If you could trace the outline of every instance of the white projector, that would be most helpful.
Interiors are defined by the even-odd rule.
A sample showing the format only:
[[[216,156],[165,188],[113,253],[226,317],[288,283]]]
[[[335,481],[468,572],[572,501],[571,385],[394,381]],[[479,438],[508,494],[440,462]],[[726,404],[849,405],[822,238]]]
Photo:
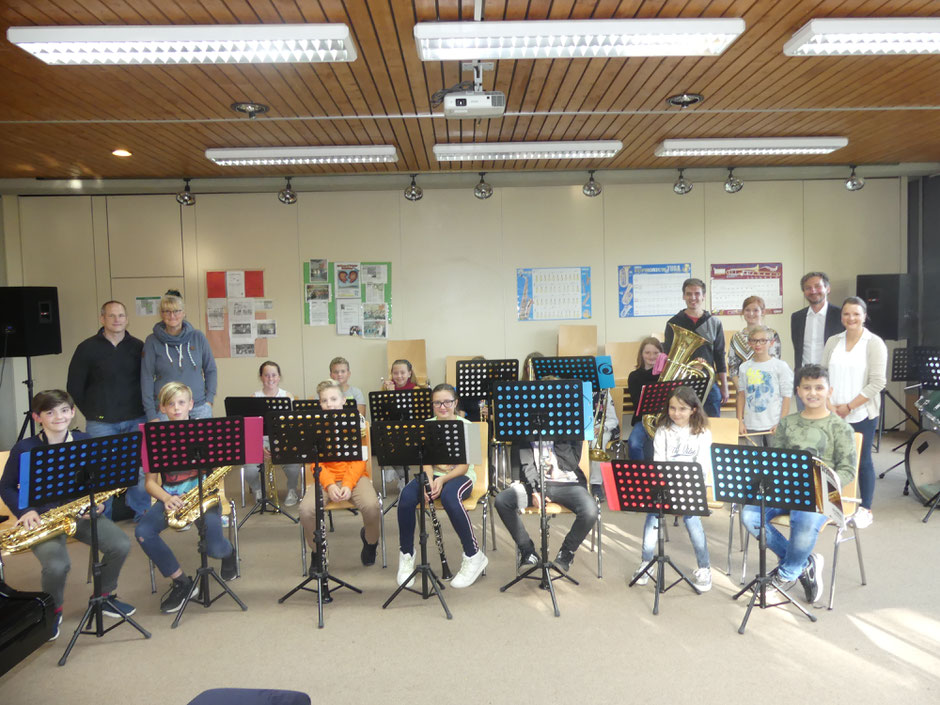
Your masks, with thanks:
[[[469,119],[496,117],[502,116],[505,109],[506,99],[505,94],[499,91],[484,92],[480,91],[468,91],[466,92],[455,92],[446,94],[444,98],[444,114],[446,118]]]

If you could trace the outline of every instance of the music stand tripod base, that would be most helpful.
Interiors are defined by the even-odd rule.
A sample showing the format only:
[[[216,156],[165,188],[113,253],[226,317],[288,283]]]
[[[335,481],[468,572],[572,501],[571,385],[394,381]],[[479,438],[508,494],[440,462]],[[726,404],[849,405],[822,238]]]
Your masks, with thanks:
[[[261,477],[261,497],[238,524],[239,530],[243,527],[249,518],[256,514],[263,514],[268,513],[275,514],[279,514],[290,520],[292,523],[297,524],[299,519],[275,504],[266,494],[266,483],[263,477]],[[265,471],[262,463],[259,469],[259,474]]]

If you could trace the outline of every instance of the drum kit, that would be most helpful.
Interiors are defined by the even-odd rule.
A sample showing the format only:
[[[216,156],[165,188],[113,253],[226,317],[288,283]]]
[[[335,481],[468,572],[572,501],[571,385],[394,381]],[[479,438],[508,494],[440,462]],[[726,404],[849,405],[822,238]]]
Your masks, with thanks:
[[[910,490],[919,501],[932,507],[923,520],[925,524],[940,501],[940,390],[937,383],[940,376],[940,357],[935,352],[920,364],[921,370],[922,393],[915,405],[921,416],[921,429],[914,434],[908,443],[905,453],[905,468]]]

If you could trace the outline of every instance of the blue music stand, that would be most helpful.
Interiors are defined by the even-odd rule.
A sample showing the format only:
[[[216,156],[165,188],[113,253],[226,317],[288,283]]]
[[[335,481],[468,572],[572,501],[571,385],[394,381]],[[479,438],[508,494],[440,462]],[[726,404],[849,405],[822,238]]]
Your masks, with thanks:
[[[768,604],[765,592],[774,575],[766,573],[766,529],[765,508],[775,508],[813,512],[817,512],[815,481],[816,472],[812,454],[806,451],[775,448],[763,448],[714,443],[711,448],[716,500],[746,505],[758,505],[760,510],[759,551],[759,571],[755,578],[733,597],[737,599],[748,591],[752,593],[743,619],[738,631],[743,635],[752,609],[758,600],[760,609],[791,604],[813,623],[817,618],[778,587],[773,587],[783,597],[781,602]]]
[[[106,597],[101,594],[101,564],[99,557],[97,521],[98,512],[95,494],[137,485],[140,462],[141,433],[133,432],[40,447],[20,455],[20,483],[19,508],[24,509],[54,502],[60,503],[84,496],[88,497],[87,516],[90,522],[93,593],[83,616],[80,620],[58,665],[64,666],[80,635],[92,635],[100,637],[127,622],[149,640],[151,634],[117,606],[110,596]],[[106,629],[103,626],[103,610],[105,606],[122,617],[120,621]]]
[[[615,460],[601,465],[609,507],[615,511],[630,511],[644,513],[656,513],[658,517],[657,551],[653,558],[645,564],[629,584],[630,588],[646,573],[656,582],[653,615],[658,615],[660,595],[683,581],[689,585],[697,594],[702,594],[686,575],[679,569],[665,552],[665,535],[664,514],[672,514],[678,516],[707,516],[709,512],[703,473],[700,463],[673,461],[645,461]],[[667,587],[665,583],[665,568],[667,564],[680,576]]]
[[[500,588],[502,593],[524,579],[540,580],[540,588],[549,590],[555,617],[561,617],[553,584],[554,580],[563,578],[575,584],[580,584],[549,559],[545,485],[545,469],[541,461],[541,444],[543,440],[569,441],[593,440],[592,416],[590,411],[591,397],[589,382],[578,379],[547,380],[495,383],[494,388],[494,429],[500,441],[538,441],[539,451],[535,459],[539,470],[539,493],[542,500],[540,511],[540,561]],[[591,358],[578,358],[590,361],[595,380],[598,374]],[[546,359],[558,360],[571,358],[535,358],[533,362]]]

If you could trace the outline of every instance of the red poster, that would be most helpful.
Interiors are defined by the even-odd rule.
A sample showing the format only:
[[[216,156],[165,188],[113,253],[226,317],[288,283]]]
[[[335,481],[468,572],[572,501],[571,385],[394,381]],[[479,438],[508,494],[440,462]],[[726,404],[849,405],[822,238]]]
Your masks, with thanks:
[[[226,298],[226,280],[224,271],[210,271],[206,273],[207,294],[207,298]]]
[[[263,270],[245,270],[244,274],[245,290],[245,298],[260,298],[264,297]]]

